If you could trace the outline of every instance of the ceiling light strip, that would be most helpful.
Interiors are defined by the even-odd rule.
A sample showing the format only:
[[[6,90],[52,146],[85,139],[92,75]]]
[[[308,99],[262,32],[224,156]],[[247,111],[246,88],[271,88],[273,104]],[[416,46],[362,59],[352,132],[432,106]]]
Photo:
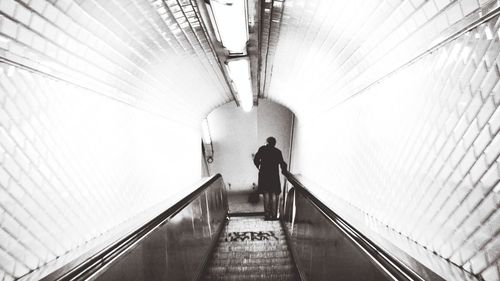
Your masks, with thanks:
[[[219,33],[221,42],[230,54],[246,54],[246,45],[249,39],[248,30],[247,0],[211,0],[208,8],[213,12],[214,20],[213,24],[214,24]]]
[[[248,57],[243,57],[245,58],[241,58],[228,61],[227,65],[228,65],[229,74],[233,82],[239,98],[240,104],[244,111],[248,112],[252,109],[253,103],[253,94],[251,78],[250,65]]]
[[[218,58],[217,52],[215,50],[209,35],[208,29],[205,22],[202,17],[200,11],[200,7],[196,4],[195,9],[196,16],[200,24],[201,29],[203,32],[206,39],[206,48],[210,49],[212,56],[210,56],[210,62],[215,72],[220,83],[223,87],[225,91],[221,91],[220,94],[226,102],[230,101],[231,99],[235,100],[235,97],[229,85],[229,81],[226,76],[225,69],[221,63]],[[207,11],[208,15],[211,11]],[[210,5],[206,5],[206,7]]]

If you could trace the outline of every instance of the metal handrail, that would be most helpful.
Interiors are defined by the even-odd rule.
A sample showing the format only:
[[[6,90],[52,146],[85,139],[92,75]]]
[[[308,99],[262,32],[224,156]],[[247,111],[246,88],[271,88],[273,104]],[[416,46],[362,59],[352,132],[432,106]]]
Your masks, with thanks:
[[[193,201],[213,183],[223,177],[219,174],[216,174],[194,191],[166,210],[136,230],[124,237],[118,240],[105,248],[68,271],[62,272],[56,271],[43,278],[42,280],[79,280],[90,276],[111,262],[114,258],[118,256],[128,249],[132,245],[140,240],[153,230],[173,217]]]
[[[397,280],[425,281],[426,280],[397,258],[384,250],[368,238],[318,199],[292,174],[286,171],[284,174],[286,178],[292,185],[295,190],[303,195],[314,206],[319,210],[322,215],[326,217],[329,221],[337,227],[352,241],[374,260],[383,270],[387,272]],[[443,279],[434,274],[438,280],[443,280]]]

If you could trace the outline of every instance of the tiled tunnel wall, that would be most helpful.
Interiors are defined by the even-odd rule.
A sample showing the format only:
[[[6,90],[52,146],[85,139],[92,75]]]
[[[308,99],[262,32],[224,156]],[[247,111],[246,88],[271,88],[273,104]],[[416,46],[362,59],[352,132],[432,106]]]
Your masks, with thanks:
[[[196,7],[189,2],[166,1],[92,1],[0,0],[0,123],[0,280],[11,280],[85,245],[90,241],[122,226],[124,221],[170,196],[182,191],[200,177],[200,134],[199,121],[208,109],[229,100],[230,94],[210,52],[205,34],[198,20]]]
[[[200,166],[193,165],[200,159],[198,130],[183,126],[69,84],[37,74],[4,65],[0,69],[0,106],[0,269],[2,280],[9,280],[23,275],[32,270],[89,242],[159,202],[187,187],[199,178]]]
[[[494,18],[402,69],[315,119],[298,123],[294,156],[294,169],[352,205],[430,251],[471,273],[486,280],[499,280],[500,262],[500,183],[500,98],[499,67],[500,61],[499,20]],[[459,275],[449,279],[460,280]]]
[[[0,84],[0,161],[0,279],[12,280],[105,232],[125,219],[167,196],[199,176],[199,137],[196,123],[210,109],[231,99],[227,86],[210,52],[194,1],[126,0],[0,0],[0,58],[9,63],[1,65]],[[499,143],[498,26],[496,19],[489,22],[489,32],[482,26],[421,59],[309,123],[299,121],[294,168],[328,188],[356,207],[466,270],[489,280],[498,280],[499,171],[498,159]],[[486,1],[461,0],[449,13],[454,21]],[[437,1],[403,1],[406,7],[412,2],[429,7],[436,3],[432,16],[451,2]],[[331,103],[319,98],[299,93],[298,98],[330,107]],[[367,56],[388,68],[392,65],[378,56]],[[11,65],[18,64],[35,70],[22,70]],[[288,100],[290,91],[277,91]],[[396,35],[404,36],[405,24]],[[294,87],[289,78],[281,80]],[[386,45],[376,43],[383,52]],[[297,46],[289,44],[294,54]],[[362,76],[350,73],[367,83]]]

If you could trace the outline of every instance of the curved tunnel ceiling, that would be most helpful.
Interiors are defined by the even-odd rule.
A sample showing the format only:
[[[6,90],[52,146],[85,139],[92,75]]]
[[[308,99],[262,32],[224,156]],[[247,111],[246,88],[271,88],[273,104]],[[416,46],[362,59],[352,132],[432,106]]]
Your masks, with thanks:
[[[7,1],[2,1],[2,34],[10,40],[5,57],[14,62],[65,80],[146,110],[187,123],[194,124],[216,107],[234,99],[225,71],[223,51],[213,37],[209,21],[204,20],[204,0],[112,0],[106,1],[80,0],[76,1],[60,1],[56,4],[34,1],[28,7]],[[452,34],[456,26],[476,19],[491,1],[403,0],[344,1],[338,0],[250,0],[251,31],[258,32],[258,45],[252,38],[248,47],[252,60],[252,73],[254,80],[255,97],[271,99],[290,108],[300,117],[329,110],[429,49],[448,34]],[[19,18],[21,23],[13,22],[12,18]]]
[[[287,0],[284,4],[282,20],[272,22],[277,25],[281,24],[273,64],[272,77],[267,91],[264,91],[264,96],[285,104],[300,116],[322,113],[331,109],[353,96],[363,92],[366,88],[435,46],[456,31],[480,16],[480,9],[488,6],[488,1],[467,1],[381,0],[377,1]]]
[[[197,122],[211,109],[232,99],[230,90],[217,60],[195,1],[129,0],[109,0],[105,1],[82,0],[78,1],[59,1],[55,4],[43,1],[33,1],[28,5],[22,5],[13,1],[1,1],[2,48],[7,50],[4,59],[29,69],[47,74],[91,90],[95,92],[157,114],[186,123]]]

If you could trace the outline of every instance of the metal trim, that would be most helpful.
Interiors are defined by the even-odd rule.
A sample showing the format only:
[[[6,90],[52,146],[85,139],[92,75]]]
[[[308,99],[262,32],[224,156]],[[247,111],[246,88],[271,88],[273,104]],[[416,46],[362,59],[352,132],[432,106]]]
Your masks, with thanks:
[[[280,222],[281,226],[284,231],[285,235],[285,239],[287,243],[291,256],[295,269],[301,281],[308,281],[307,277],[305,273],[300,267],[298,261],[298,255],[295,249],[292,245],[291,240],[291,235],[289,231],[284,222],[282,217],[280,217]],[[292,190],[293,189],[289,190],[292,191]]]
[[[209,261],[212,260],[212,257],[215,249],[218,244],[220,236],[228,221],[228,211],[226,208],[225,213],[225,219],[220,225],[214,236],[213,240],[211,241],[210,245],[205,254],[203,260],[198,269],[198,272],[193,280],[196,281],[202,280],[203,277],[206,270],[209,265]]]

